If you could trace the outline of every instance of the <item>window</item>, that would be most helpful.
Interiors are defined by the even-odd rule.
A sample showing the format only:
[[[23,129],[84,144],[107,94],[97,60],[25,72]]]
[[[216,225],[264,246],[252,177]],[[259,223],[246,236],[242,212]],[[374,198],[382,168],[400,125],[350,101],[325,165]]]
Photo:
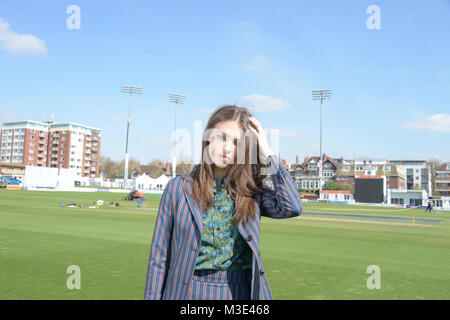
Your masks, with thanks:
[[[324,170],[324,177],[332,177],[333,175],[333,171],[331,170]]]
[[[61,156],[60,161],[64,161],[64,157],[62,157]]]
[[[348,166],[343,166],[342,169],[342,171],[350,171],[350,167]]]
[[[35,138],[35,136],[33,134],[31,137],[31,140],[34,140]]]
[[[355,170],[358,171],[363,171],[364,169],[365,168],[361,166],[357,166]]]
[[[392,198],[391,201],[392,204],[398,204],[403,205],[404,203],[404,199],[402,198]]]
[[[385,171],[390,171],[390,169],[391,171],[390,166],[384,166],[383,169]]]

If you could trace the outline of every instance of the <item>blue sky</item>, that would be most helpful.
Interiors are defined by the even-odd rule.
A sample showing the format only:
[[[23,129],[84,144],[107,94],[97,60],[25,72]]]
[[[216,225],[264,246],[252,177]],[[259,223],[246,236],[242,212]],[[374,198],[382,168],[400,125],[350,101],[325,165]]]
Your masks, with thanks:
[[[133,97],[129,155],[144,163],[156,159],[170,161],[174,123],[174,105],[169,102],[168,93],[186,94],[186,103],[178,108],[177,127],[193,132],[196,120],[204,128],[211,111],[224,104],[250,105],[264,128],[280,130],[279,149],[281,157],[293,163],[297,154],[302,161],[305,156],[319,155],[320,104],[311,97],[311,90],[332,88],[334,92],[332,100],[324,102],[323,151],[332,157],[386,159],[428,159],[433,157],[450,161],[449,137],[450,133],[450,0],[424,1],[191,1],[40,1],[0,0],[0,122],[25,119],[41,121],[52,112],[58,121],[82,123],[102,130],[102,154],[116,160],[124,159],[129,96],[120,92],[120,85],[143,86],[143,94]],[[72,16],[66,10],[71,4],[80,8],[80,29],[69,29],[66,22]],[[368,29],[367,20],[373,21],[373,11],[366,12],[371,4],[379,7],[379,29]]]

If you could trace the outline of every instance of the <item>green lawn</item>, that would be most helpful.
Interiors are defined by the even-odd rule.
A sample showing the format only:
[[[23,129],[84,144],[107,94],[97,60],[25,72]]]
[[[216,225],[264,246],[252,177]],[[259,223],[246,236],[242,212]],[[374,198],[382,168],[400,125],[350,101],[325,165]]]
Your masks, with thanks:
[[[425,214],[424,210],[354,206],[312,203],[304,203],[304,212],[333,213],[421,218],[442,220],[439,224],[389,221],[325,217],[307,215],[285,220],[262,218],[261,254],[274,299],[450,299],[450,212]],[[0,190],[0,299],[143,299],[149,251],[160,195],[151,195],[146,209],[137,209],[134,202],[121,200],[126,194],[94,192],[51,192]],[[81,268],[81,290],[69,290],[66,286],[67,275],[66,270],[72,264]],[[367,277],[366,268],[371,265],[378,265],[381,270],[381,289],[369,290],[366,286]],[[120,207],[104,206],[98,209],[87,209],[88,204],[100,199],[106,202],[120,201]],[[85,208],[62,208],[60,204],[73,202],[85,204]]]

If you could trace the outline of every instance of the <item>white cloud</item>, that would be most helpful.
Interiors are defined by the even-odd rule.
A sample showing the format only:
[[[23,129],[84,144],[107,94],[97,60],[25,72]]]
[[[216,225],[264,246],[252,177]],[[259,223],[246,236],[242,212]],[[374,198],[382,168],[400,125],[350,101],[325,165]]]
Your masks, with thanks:
[[[239,98],[240,102],[245,106],[255,112],[270,111],[279,111],[288,108],[292,107],[292,104],[289,102],[280,98],[276,98],[257,94],[253,94],[251,95],[243,96]]]
[[[242,67],[243,69],[253,71],[260,71],[264,70],[265,66],[270,62],[270,59],[269,58],[264,56],[265,55],[258,55],[254,57],[249,61],[243,64]]]
[[[421,130],[437,132],[450,132],[450,115],[440,113],[442,114],[437,114],[430,116],[424,120],[413,122],[409,122],[401,123],[399,126],[402,128],[417,130]]]
[[[43,54],[47,53],[47,49],[44,41],[32,35],[28,34],[20,34],[13,32],[10,28],[10,23],[4,22],[2,18],[0,18],[0,49],[3,50],[8,51],[14,54]]]

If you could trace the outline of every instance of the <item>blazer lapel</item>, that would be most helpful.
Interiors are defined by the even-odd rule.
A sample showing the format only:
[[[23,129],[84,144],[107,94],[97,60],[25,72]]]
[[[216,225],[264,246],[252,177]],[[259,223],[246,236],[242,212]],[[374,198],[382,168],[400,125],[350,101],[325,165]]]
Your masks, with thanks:
[[[202,216],[203,210],[199,202],[190,195],[193,194],[193,179],[192,174],[188,175],[187,175],[182,186],[184,191],[186,200],[189,208],[200,231],[200,235],[203,231],[203,223]]]

